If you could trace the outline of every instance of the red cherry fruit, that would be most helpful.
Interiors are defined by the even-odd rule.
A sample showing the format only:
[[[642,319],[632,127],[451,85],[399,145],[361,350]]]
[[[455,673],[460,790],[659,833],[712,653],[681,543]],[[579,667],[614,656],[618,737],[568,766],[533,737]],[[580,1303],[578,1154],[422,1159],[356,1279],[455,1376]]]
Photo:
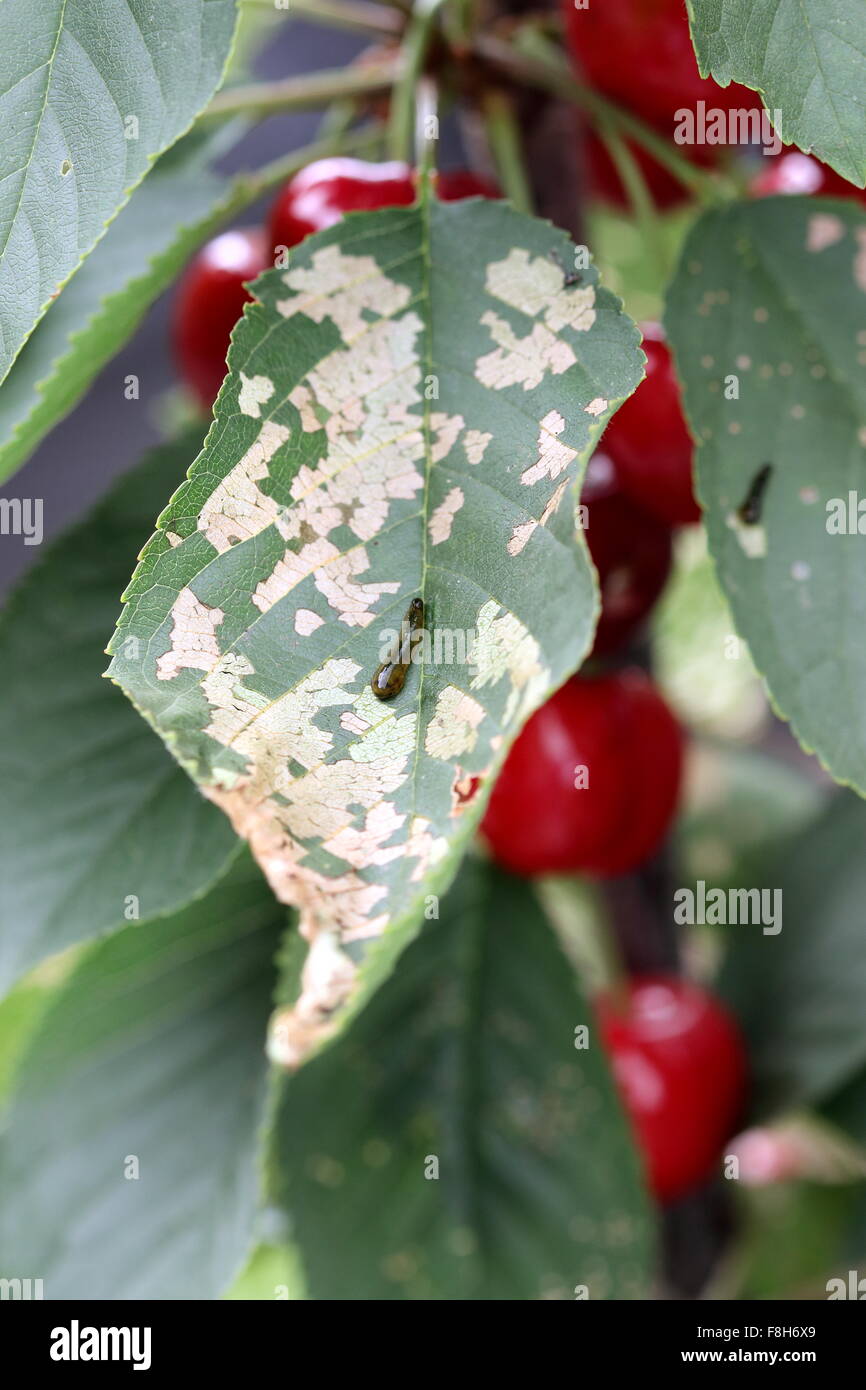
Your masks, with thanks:
[[[750,191],[755,195],[761,197],[779,194],[823,196],[850,198],[866,205],[866,190],[858,188],[816,158],[796,150],[786,150],[776,156],[764,158],[762,170],[750,181]]]
[[[586,536],[593,563],[598,573],[602,604],[592,655],[602,655],[621,647],[638,629],[655,603],[667,580],[671,565],[671,535],[669,527],[631,500],[621,489],[612,459],[602,453],[596,453],[591,460],[581,494],[581,502],[587,507]]]
[[[612,995],[602,996],[596,1005],[603,1038],[624,1103],[635,1130],[653,1192],[663,1203],[679,1198],[710,1177],[719,1160],[726,1140],[734,1133],[743,1107],[746,1081],[745,1053],[740,1035],[728,1013],[712,995],[695,984],[674,976],[641,976],[628,982],[626,1010],[618,1012]]]
[[[443,201],[448,202],[457,201],[476,196],[494,200],[502,197],[501,192],[495,183],[469,170],[455,170],[439,173],[436,184],[436,194]]]
[[[647,357],[646,378],[615,414],[604,435],[604,449],[614,458],[622,489],[648,511],[670,525],[688,524],[700,520],[701,513],[693,493],[692,459],[694,446],[682,411],[679,387],[663,331],[658,324],[642,324],[643,349]]]
[[[417,196],[410,165],[397,161],[376,164],[350,157],[334,157],[317,161],[307,166],[286,183],[272,206],[268,224],[269,241],[272,246],[295,246],[308,235],[334,225],[345,213],[414,204]],[[445,201],[455,201],[470,196],[497,197],[499,192],[492,184],[466,170],[438,175],[437,195]]]
[[[640,670],[626,670],[595,677],[573,677],[530,718],[511,750],[496,783],[481,828],[494,858],[508,870],[525,875],[581,871],[601,875],[622,874],[638,866],[657,848],[668,829],[677,805],[682,770],[682,736],[680,727],[648,676]]]
[[[694,108],[699,100],[722,110],[761,108],[760,96],[735,82],[723,89],[712,78],[701,78],[691,39],[684,0],[595,0],[585,8],[576,8],[572,0],[561,0],[568,48],[577,69],[595,89],[644,118],[666,134],[671,136],[675,112],[681,108]]]
[[[303,168],[284,185],[270,211],[268,225],[269,238],[273,246],[293,246],[301,242],[306,236],[335,224],[348,212],[373,210],[385,207],[410,205],[416,201],[416,195],[409,166],[399,161],[372,163],[349,157],[333,157],[317,161]]]
[[[172,334],[175,354],[182,377],[206,410],[210,409],[226,374],[226,356],[232,329],[243,311],[244,304],[252,298],[244,285],[259,275],[268,264],[265,235],[258,227],[227,231],[207,243],[189,264],[180,282],[173,309]]]

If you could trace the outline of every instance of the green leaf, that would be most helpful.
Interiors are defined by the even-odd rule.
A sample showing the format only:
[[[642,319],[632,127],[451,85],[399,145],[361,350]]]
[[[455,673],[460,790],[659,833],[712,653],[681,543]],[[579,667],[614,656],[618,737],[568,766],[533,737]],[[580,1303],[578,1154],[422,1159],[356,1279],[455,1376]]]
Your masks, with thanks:
[[[725,737],[742,737],[754,734],[768,715],[766,696],[744,645],[736,637],[728,604],[720,590],[702,526],[684,528],[675,540],[675,569],[652,616],[652,650],[654,679],[681,719],[703,733]]]
[[[849,1186],[829,1186],[806,1182],[780,1182],[758,1189],[739,1188],[740,1220],[746,1232],[733,1264],[740,1275],[735,1297],[739,1300],[813,1300],[826,1297],[827,1276],[842,1274],[840,1267],[843,1248],[858,1208],[858,1190]],[[715,1297],[726,1300],[732,1296],[719,1293]]]
[[[234,335],[227,378],[204,449],[165,512],[134,576],[113,644],[111,673],[253,848],[280,900],[300,905],[313,948],[287,1054],[299,1061],[360,983],[371,989],[416,928],[427,895],[445,886],[481,809],[478,780],[491,776],[526,717],[579,663],[591,640],[597,599],[583,541],[575,542],[570,490],[614,404],[632,390],[640,375],[635,328],[587,269],[580,285],[564,285],[562,265],[574,264],[566,235],[493,201],[473,200],[352,216],[294,250],[290,270],[266,272]],[[413,600],[423,599],[427,632],[401,692],[389,703],[377,701],[369,682]],[[139,640],[138,660],[124,650],[130,636]]]
[[[235,0],[102,0],[98,5],[89,0],[4,0],[0,7],[0,119],[5,135],[0,182],[0,381],[53,297],[93,247],[156,157],[179,137],[214,94],[228,57],[236,18]]]
[[[728,927],[731,942],[720,985],[731,1000],[746,1033],[756,1112],[761,1115],[825,1099],[866,1066],[866,1020],[862,1006],[866,985],[862,905],[866,888],[866,864],[862,851],[866,836],[866,806],[854,796],[839,794],[822,817],[767,865],[762,885],[781,891],[781,932],[765,936],[759,926]]]
[[[227,145],[225,127],[214,137],[188,136],[160,160],[62,294],[50,308],[22,350],[0,393],[0,480],[9,476],[23,463],[46,433],[73,408],[105,363],[126,343],[157,296],[170,286],[192,253],[226,221],[318,154],[327,154],[332,147],[328,141],[229,180],[214,173],[207,166]]]
[[[170,911],[203,892],[223,869],[237,842],[226,822],[200,795],[115,688],[101,678],[104,645],[116,612],[117,593],[148,530],[157,499],[176,483],[199,433],[153,452],[140,469],[127,477],[89,519],[55,544],[17,591],[0,620],[0,728],[0,963],[0,992],[36,961],[73,943],[124,925],[136,909],[143,920]]]
[[[192,137],[158,163],[56,302],[50,308],[23,349],[0,393],[0,480],[9,476],[24,462],[43,436],[77,403],[101,368],[131,336],[150,304],[171,283],[195,248],[229,216],[252,199],[258,186],[248,177],[230,182],[209,172],[207,165],[211,147]]]
[[[626,312],[637,322],[660,321],[663,313],[663,289],[669,275],[660,276],[658,253],[662,256],[664,265],[673,270],[686,235],[696,216],[695,205],[688,203],[671,211],[656,211],[654,228],[659,251],[654,255],[648,254],[646,239],[630,208],[614,208],[601,201],[589,202],[586,211],[586,232],[588,244],[595,248],[595,261],[604,284],[622,300]]]
[[[268,1076],[262,1049],[273,981],[273,955],[285,917],[246,853],[207,898],[143,929],[135,925],[87,948],[42,1019],[17,1077],[15,1097],[0,1146],[0,1246],[5,1277],[43,1277],[46,1298],[197,1300],[218,1297],[248,1254],[258,1197],[255,1154]]]
[[[226,1299],[236,1301],[264,1301],[268,1300],[287,1301],[304,1300],[305,1295],[299,1257],[294,1249],[284,1245],[260,1244],[253,1252],[244,1268],[224,1295]]]
[[[852,1078],[848,1080],[842,1088],[824,1101],[821,1107],[822,1114],[833,1123],[853,1137],[862,1148],[866,1151],[866,1067]]]
[[[733,79],[759,92],[781,138],[817,155],[862,188],[866,179],[866,108],[863,97],[863,67],[866,56],[866,33],[862,0],[688,0],[693,40],[702,76],[711,75],[725,87]]]
[[[697,454],[698,489],[706,514],[710,548],[737,626],[778,707],[807,751],[815,751],[836,780],[866,791],[866,649],[861,642],[865,592],[860,534],[831,534],[829,509],[835,498],[847,508],[849,492],[863,486],[866,433],[866,330],[866,219],[858,207],[843,201],[781,198],[730,207],[704,216],[689,240],[669,297],[667,318],[692,430],[700,443]],[[739,513],[764,465],[772,465],[759,519],[745,525]]]
[[[4,1110],[13,1088],[17,1070],[29,1042],[51,999],[52,989],[51,984],[29,977],[17,983],[15,988],[0,1001],[0,1114]]]
[[[858,1269],[858,1283],[860,1276],[860,1269],[866,1255],[866,1186],[862,1185],[851,1195],[856,1199],[851,1203],[852,1209],[848,1214],[843,1234],[841,1258],[839,1258],[833,1271],[833,1277],[837,1280],[841,1279],[844,1286],[850,1290],[850,1278],[849,1271],[853,1267]],[[838,1283],[833,1288],[839,1297],[840,1288]]]
[[[267,1177],[270,1195],[287,1210],[304,1260],[311,1297],[424,1300],[574,1299],[577,1285],[586,1285],[590,1299],[645,1297],[650,1251],[650,1217],[635,1154],[589,1011],[568,964],[528,885],[470,859],[442,906],[442,920],[429,923],[385,984],[339,1040],[287,1080],[276,1112]],[[589,1025],[589,1047],[577,1049],[575,1029]]]
[[[736,887],[764,870],[767,857],[776,853],[816,820],[826,802],[825,789],[790,765],[751,746],[717,745],[698,740],[691,745],[691,800],[678,819],[675,838],[677,882],[687,884],[701,879],[715,887]],[[709,930],[705,925],[697,928],[699,936]],[[718,928],[723,938],[728,928]]]

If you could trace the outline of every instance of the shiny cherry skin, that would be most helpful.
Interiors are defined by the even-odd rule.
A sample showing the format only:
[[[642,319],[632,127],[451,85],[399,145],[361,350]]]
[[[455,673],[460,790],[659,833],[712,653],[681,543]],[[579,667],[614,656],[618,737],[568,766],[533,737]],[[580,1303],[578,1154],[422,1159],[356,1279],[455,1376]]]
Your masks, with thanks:
[[[648,511],[671,526],[688,524],[700,520],[701,513],[693,492],[693,444],[682,409],[679,386],[663,331],[658,324],[642,324],[643,350],[647,357],[646,376],[632,396],[620,407],[608,426],[603,441],[605,451],[613,457],[623,491]]]
[[[754,196],[791,195],[823,196],[849,198],[866,205],[866,190],[858,188],[812,155],[808,155],[794,149],[787,149],[776,156],[763,159],[761,168],[750,184],[750,191]]]
[[[273,204],[268,220],[268,234],[271,246],[295,246],[308,235],[334,225],[346,213],[414,204],[417,195],[410,166],[399,161],[372,163],[348,156],[327,158],[308,165],[285,184]],[[438,175],[437,195],[445,201],[456,201],[471,196],[498,197],[498,190],[490,182],[468,171],[459,170]]]
[[[599,581],[602,605],[592,655],[603,655],[622,647],[639,629],[661,593],[670,574],[672,545],[670,528],[632,500],[622,491],[612,458],[598,451],[591,460],[581,494],[581,501],[586,507],[586,538]]]
[[[587,7],[578,9],[571,0],[560,0],[566,31],[566,43],[574,65],[593,88],[652,123],[665,134],[672,135],[675,112],[704,100],[708,107],[761,109],[759,94],[734,82],[722,89],[712,78],[701,78],[692,43],[684,0],[593,0]],[[684,153],[691,155],[691,148],[683,145]]]
[[[735,1022],[715,997],[697,984],[670,975],[639,976],[627,982],[624,1006],[620,1012],[613,995],[602,995],[596,1002],[597,1015],[614,1074],[642,1154],[650,1188],[661,1202],[676,1201],[707,1180],[717,1169],[726,1141],[734,1134],[744,1106],[746,1083],[745,1049]]]
[[[580,872],[604,876],[623,874],[637,867],[653,853],[668,831],[678,803],[683,757],[681,728],[647,674],[630,669],[592,677],[577,676],[569,680],[529,720],[510,751],[494,788],[480,829],[495,860],[510,871],[525,875]]]
[[[259,275],[270,263],[266,255],[266,236],[259,228],[242,228],[223,233],[206,244],[190,263],[181,279],[173,307],[172,334],[175,356],[183,379],[206,411],[210,409],[226,374],[226,359],[231,332],[251,296],[245,286]]]
[[[335,156],[316,161],[302,169],[285,184],[272,205],[268,221],[268,232],[272,245],[290,247],[298,244],[307,236],[337,223],[348,212],[374,210],[385,207],[408,206],[415,202],[416,196],[409,166],[399,161],[373,163],[350,157]]]

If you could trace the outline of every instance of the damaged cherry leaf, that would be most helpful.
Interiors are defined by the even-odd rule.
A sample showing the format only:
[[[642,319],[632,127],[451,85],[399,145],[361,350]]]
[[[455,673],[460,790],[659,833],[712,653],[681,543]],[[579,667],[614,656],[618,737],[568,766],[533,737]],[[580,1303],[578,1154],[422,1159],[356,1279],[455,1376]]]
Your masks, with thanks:
[[[571,489],[613,407],[635,387],[642,369],[636,330],[590,268],[572,285],[562,271],[575,255],[565,234],[496,202],[479,200],[355,215],[293,250],[289,269],[266,272],[235,334],[213,426],[187,480],[165,509],[126,594],[109,671],[252,848],[279,900],[298,906],[309,950],[298,1004],[275,1038],[274,1054],[291,1066],[329,1029],[335,1011],[380,980],[453,874],[493,773],[525,719],[580,662],[592,639],[597,600],[585,546],[575,540]],[[425,624],[400,691],[383,702],[369,684],[414,600],[421,599]]]
[[[866,585],[863,552],[866,518],[857,512],[866,476],[866,219],[855,203],[783,197],[708,212],[687,241],[668,302],[667,325],[684,388],[688,416],[696,439],[698,488],[716,568],[736,623],[777,707],[807,751],[815,752],[834,778],[866,794],[866,652],[862,640]]]

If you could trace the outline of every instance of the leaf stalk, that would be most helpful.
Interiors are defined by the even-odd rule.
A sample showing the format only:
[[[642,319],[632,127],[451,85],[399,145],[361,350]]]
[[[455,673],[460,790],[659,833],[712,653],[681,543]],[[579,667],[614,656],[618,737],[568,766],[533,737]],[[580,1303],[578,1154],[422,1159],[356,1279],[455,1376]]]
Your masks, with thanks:
[[[402,78],[403,62],[398,52],[393,58],[372,64],[341,69],[328,70],[267,83],[245,84],[217,94],[199,119],[206,120],[240,114],[255,114],[260,116],[287,111],[314,108],[328,105],[332,102],[376,94],[389,89]]]

